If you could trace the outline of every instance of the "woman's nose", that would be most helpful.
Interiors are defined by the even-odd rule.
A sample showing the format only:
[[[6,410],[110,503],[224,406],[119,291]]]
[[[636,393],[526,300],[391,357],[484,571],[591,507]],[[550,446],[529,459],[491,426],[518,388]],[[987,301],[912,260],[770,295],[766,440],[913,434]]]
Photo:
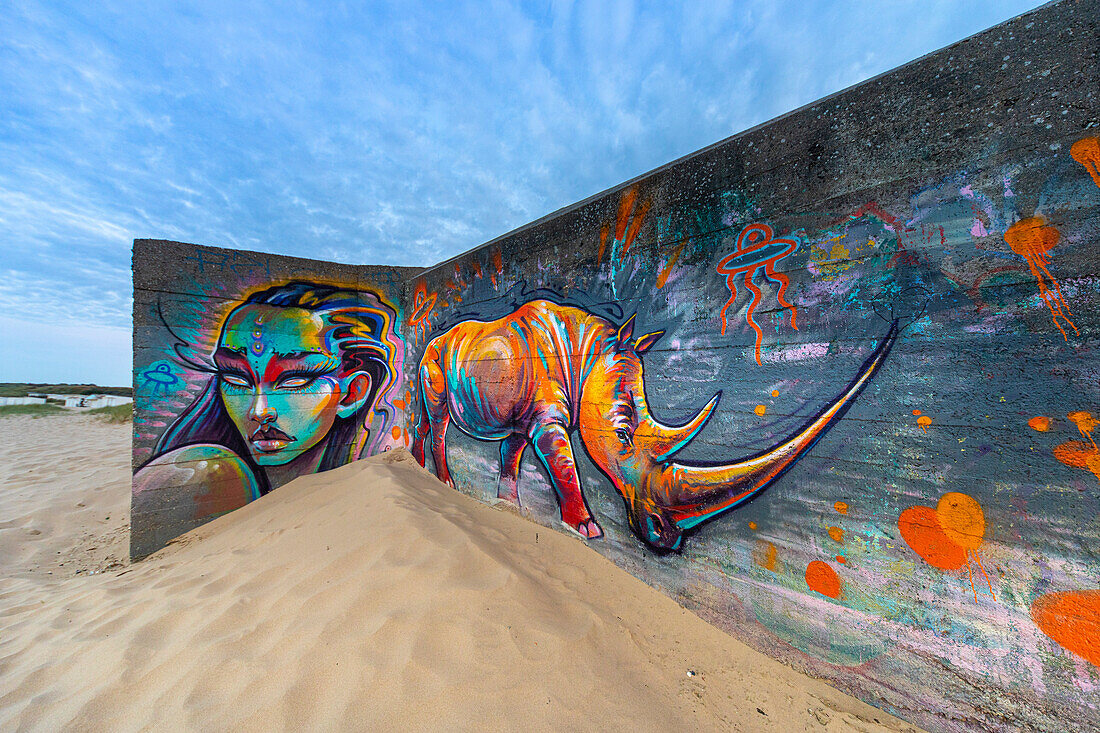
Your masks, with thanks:
[[[271,422],[277,418],[277,414],[270,402],[267,395],[260,391],[252,403],[249,415],[250,419],[260,423]]]

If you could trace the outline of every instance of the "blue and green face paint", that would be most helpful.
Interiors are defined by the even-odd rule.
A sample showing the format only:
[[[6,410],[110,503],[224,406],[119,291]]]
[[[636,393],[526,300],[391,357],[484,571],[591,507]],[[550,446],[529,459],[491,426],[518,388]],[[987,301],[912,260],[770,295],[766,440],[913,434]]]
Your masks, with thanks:
[[[293,307],[247,304],[234,309],[225,322],[214,358],[218,370],[219,391],[227,413],[236,426],[256,463],[262,466],[284,465],[298,458],[324,440],[338,418],[354,415],[370,392],[370,376],[363,371],[344,374],[339,348],[333,335],[336,326],[328,321],[323,313]]]

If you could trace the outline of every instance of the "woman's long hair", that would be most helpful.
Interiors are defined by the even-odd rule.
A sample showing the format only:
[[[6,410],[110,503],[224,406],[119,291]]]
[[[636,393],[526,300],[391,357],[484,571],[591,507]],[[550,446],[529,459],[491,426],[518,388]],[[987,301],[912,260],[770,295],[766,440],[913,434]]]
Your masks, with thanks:
[[[239,307],[258,305],[299,308],[324,315],[335,328],[332,334],[339,348],[343,374],[365,371],[371,378],[370,391],[363,405],[354,415],[344,418],[338,417],[326,437],[326,447],[318,468],[322,471],[342,465],[359,457],[367,447],[371,434],[370,423],[374,414],[382,414],[381,426],[369,448],[375,448],[394,418],[394,408],[384,396],[395,386],[403,350],[394,330],[397,314],[373,292],[343,288],[304,281],[294,281],[250,294]],[[238,454],[251,468],[260,486],[261,495],[272,489],[265,473],[253,459],[243,437],[224,409],[216,372],[201,394],[162,434],[153,452],[152,460],[179,447],[201,443],[212,443],[222,445]]]

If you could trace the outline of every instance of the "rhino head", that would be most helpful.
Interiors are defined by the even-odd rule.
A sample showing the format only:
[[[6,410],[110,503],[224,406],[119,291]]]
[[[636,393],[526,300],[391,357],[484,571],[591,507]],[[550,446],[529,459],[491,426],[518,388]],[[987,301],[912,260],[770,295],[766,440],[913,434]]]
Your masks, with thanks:
[[[672,458],[702,430],[721,398],[720,390],[691,420],[680,426],[663,425],[650,413],[644,389],[642,356],[660,340],[662,331],[633,338],[634,315],[616,333],[612,347],[604,350],[584,382],[577,425],[587,454],[623,497],[632,531],[646,544],[657,551],[678,550],[685,531],[758,495],[803,455],[846,410],[883,361],[898,334],[896,321],[845,391],[824,410],[795,433],[769,450],[729,463],[706,465],[673,462]]]

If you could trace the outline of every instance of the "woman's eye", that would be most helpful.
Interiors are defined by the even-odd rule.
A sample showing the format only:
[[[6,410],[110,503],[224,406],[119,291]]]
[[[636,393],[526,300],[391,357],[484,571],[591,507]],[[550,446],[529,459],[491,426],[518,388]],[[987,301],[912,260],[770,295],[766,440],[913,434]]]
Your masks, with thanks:
[[[223,374],[222,379],[228,384],[238,387],[249,387],[250,385],[247,379],[236,375],[228,374]]]
[[[307,377],[292,377],[284,380],[279,384],[280,388],[296,388],[303,387],[309,384],[313,381],[313,378]]]
[[[623,445],[629,445],[631,441],[631,437],[628,431],[624,428],[620,428],[615,431],[618,438]]]

